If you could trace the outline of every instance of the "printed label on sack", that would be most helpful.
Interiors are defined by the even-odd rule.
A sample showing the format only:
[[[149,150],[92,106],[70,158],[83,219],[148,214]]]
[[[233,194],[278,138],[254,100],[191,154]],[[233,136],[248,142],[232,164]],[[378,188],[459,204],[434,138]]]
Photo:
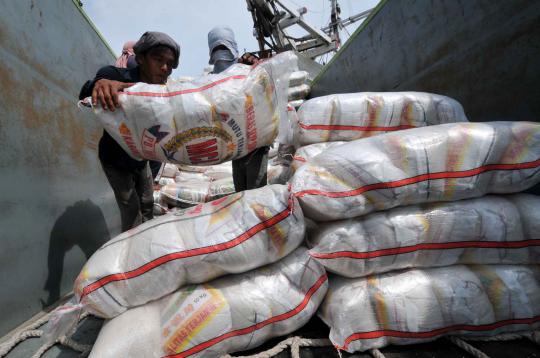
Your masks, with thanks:
[[[155,147],[157,143],[159,143],[162,139],[168,135],[168,132],[160,131],[161,125],[156,125],[149,128],[143,130],[141,142],[141,145],[144,156],[146,159],[150,159],[159,160],[156,155],[155,151]]]
[[[124,141],[133,155],[138,157],[142,157],[135,144],[131,130],[127,127],[125,123],[121,123],[118,130]]]
[[[219,289],[212,288],[209,284],[187,287],[176,294],[172,295],[167,305],[161,314],[163,351],[167,354],[174,354],[183,351],[188,345],[192,346],[209,338],[214,337],[224,332],[230,327],[222,322],[215,322],[216,318],[225,316],[223,311],[228,310],[228,305],[227,301]],[[210,331],[203,335],[207,338],[199,339],[195,338],[207,327]]]
[[[174,155],[179,151],[185,148],[189,160],[191,164],[210,164],[220,161],[219,141],[223,141],[226,152],[225,159],[231,158],[236,146],[231,135],[223,129],[218,127],[195,127],[177,134],[170,139],[162,148],[168,160],[174,161]]]
[[[282,256],[284,252],[286,244],[286,239],[287,233],[280,224],[276,224],[269,227],[265,230],[272,247],[276,250],[276,253],[280,256]],[[274,215],[269,209],[259,204],[255,203],[251,205],[252,209],[262,223],[268,220]]]
[[[247,94],[245,105],[246,124],[247,142],[247,146],[248,152],[250,152],[257,148],[257,130],[255,118],[255,112],[253,102],[253,97]]]

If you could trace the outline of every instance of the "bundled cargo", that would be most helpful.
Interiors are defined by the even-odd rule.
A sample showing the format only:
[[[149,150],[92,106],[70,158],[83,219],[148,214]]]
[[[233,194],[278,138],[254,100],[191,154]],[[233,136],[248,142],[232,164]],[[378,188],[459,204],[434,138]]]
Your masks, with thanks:
[[[540,124],[529,122],[490,122],[486,123],[456,123],[406,130],[358,140],[327,150],[297,170],[292,179],[292,190],[299,199],[306,216],[319,221],[336,220],[364,215],[376,210],[383,210],[399,206],[428,202],[451,201],[482,196],[488,193],[513,193],[525,190],[540,182]]]
[[[349,279],[336,276],[330,276],[328,294],[318,314],[331,327],[330,340],[340,349],[352,352],[384,347],[391,344],[403,345],[429,341],[445,335],[492,336],[496,334],[534,329],[540,327],[540,266],[476,265],[470,266],[459,265],[447,267],[399,271],[356,279]]]
[[[335,147],[342,144],[347,143],[342,141],[338,141],[334,142],[327,142],[317,143],[298,148],[294,154],[293,161],[291,166],[294,173],[300,166],[301,166],[308,161],[310,161],[316,156],[327,150]]]
[[[326,292],[328,284],[324,269],[307,255],[306,248],[298,248],[284,259],[271,265],[245,273],[220,278],[206,284],[185,287],[172,294],[161,299],[133,309],[105,323],[89,357],[124,357],[142,358],[155,357],[219,357],[227,353],[254,348],[274,337],[285,335],[303,326],[314,315]]]
[[[356,218],[325,223],[321,223],[309,236],[310,254],[330,271],[346,277],[361,277],[371,274],[412,267],[432,267],[459,264],[540,264],[540,197],[528,194],[516,194],[505,196],[490,196],[447,203],[425,204],[418,206],[401,207]]]
[[[232,195],[191,208],[156,218],[118,236],[101,247],[87,262],[76,280],[74,290],[79,303],[84,309],[100,317],[111,318],[128,309],[162,297],[187,284],[204,282],[226,274],[244,272],[279,260],[299,246],[304,237],[304,223],[302,213],[296,200],[284,186],[273,185]]]
[[[120,108],[114,112],[105,111],[100,107],[94,109],[95,114],[108,133],[135,159],[148,159],[164,162],[187,164],[215,164],[241,157],[257,148],[272,144],[278,133],[280,122],[285,120],[289,76],[296,66],[296,56],[289,51],[278,55],[254,67],[236,64],[219,74],[205,76],[189,81],[179,81],[169,80],[166,85],[154,85],[139,83],[119,94]]]
[[[338,94],[314,98],[303,103],[298,112],[299,119],[296,136],[299,146],[322,142],[335,141],[350,141],[392,131],[455,122],[466,122],[467,118],[461,105],[456,101],[448,97],[434,94],[418,92],[364,92],[360,93]]]

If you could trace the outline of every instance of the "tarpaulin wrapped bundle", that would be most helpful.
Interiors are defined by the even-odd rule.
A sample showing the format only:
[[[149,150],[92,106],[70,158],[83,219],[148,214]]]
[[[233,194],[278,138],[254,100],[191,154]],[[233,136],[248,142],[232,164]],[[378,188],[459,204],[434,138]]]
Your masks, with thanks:
[[[521,265],[474,265],[470,266],[459,265],[447,267],[424,269],[412,269],[354,279],[330,276],[328,294],[319,311],[319,315],[330,328],[330,339],[338,348],[349,352],[362,351],[394,344],[402,345],[430,341],[444,335],[491,336],[502,333],[529,330],[540,327],[540,267]]]
[[[291,166],[294,173],[297,169],[305,163],[328,149],[333,148],[339,145],[346,143],[342,141],[337,141],[335,142],[324,142],[312,144],[301,147],[297,149],[293,157],[292,165]]]
[[[358,140],[330,149],[317,156],[297,170],[291,181],[293,191],[298,198],[307,217],[320,221],[336,220],[364,215],[373,211],[426,202],[451,201],[477,197],[490,193],[513,193],[525,190],[540,182],[540,124],[531,122],[490,122],[486,123],[454,123],[406,130]]]
[[[254,348],[271,338],[288,334],[304,325],[315,313],[327,290],[328,282],[324,269],[307,255],[306,248],[298,248],[284,259],[271,265],[248,272],[220,278],[206,284],[185,287],[172,294],[161,299],[133,309],[105,323],[89,357],[101,358],[114,357],[150,358],[167,357],[218,357],[227,353]]]
[[[295,198],[291,196],[286,186],[273,185],[232,195],[204,204],[156,218],[118,236],[101,247],[85,264],[74,285],[75,295],[83,309],[98,316],[108,318],[115,316],[130,308],[164,296],[187,284],[204,282],[226,274],[244,272],[279,260],[299,246],[304,237],[304,223],[302,213]]]
[[[119,94],[120,108],[114,112],[104,111],[100,106],[94,109],[95,114],[108,133],[135,159],[147,159],[165,162],[187,164],[215,164],[241,157],[257,148],[272,144],[278,133],[281,122],[286,120],[287,91],[290,72],[295,69],[297,57],[291,52],[284,52],[254,67],[236,64],[220,74],[208,75],[189,81],[179,81],[169,80],[166,85],[154,85],[138,83]]]
[[[346,277],[361,277],[371,274],[412,267],[432,267],[459,264],[540,264],[540,197],[528,194],[515,194],[503,196],[490,196],[453,202],[400,207],[351,219],[322,223],[309,235],[310,255],[316,259],[330,271]]]
[[[299,120],[296,135],[296,139],[300,146],[315,143],[333,141],[350,141],[391,131],[455,122],[462,122],[467,121],[463,108],[458,102],[448,97],[434,94],[418,92],[362,92],[360,93],[336,94],[310,99],[302,104],[298,112]]]

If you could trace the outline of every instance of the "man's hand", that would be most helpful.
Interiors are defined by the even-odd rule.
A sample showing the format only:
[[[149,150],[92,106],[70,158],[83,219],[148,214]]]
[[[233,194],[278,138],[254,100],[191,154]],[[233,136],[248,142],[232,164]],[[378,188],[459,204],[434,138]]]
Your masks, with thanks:
[[[92,93],[92,104],[96,107],[98,100],[104,110],[109,110],[113,112],[120,106],[118,99],[118,92],[120,92],[124,89],[134,85],[134,83],[124,83],[122,82],[104,79],[99,79],[95,84]]]
[[[247,52],[246,51],[238,60],[238,62],[243,64],[250,65],[255,65],[260,61],[258,57],[257,58],[254,54]]]

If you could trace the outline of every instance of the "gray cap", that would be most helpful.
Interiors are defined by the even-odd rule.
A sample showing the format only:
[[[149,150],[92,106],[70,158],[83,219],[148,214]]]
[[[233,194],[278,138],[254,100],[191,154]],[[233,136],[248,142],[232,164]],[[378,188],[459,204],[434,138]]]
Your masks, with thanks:
[[[176,69],[178,65],[180,53],[180,47],[171,37],[164,33],[152,31],[149,31],[144,33],[141,37],[133,47],[135,55],[141,55],[147,52],[152,48],[158,46],[165,46],[170,48],[174,52],[175,60],[173,66]]]

